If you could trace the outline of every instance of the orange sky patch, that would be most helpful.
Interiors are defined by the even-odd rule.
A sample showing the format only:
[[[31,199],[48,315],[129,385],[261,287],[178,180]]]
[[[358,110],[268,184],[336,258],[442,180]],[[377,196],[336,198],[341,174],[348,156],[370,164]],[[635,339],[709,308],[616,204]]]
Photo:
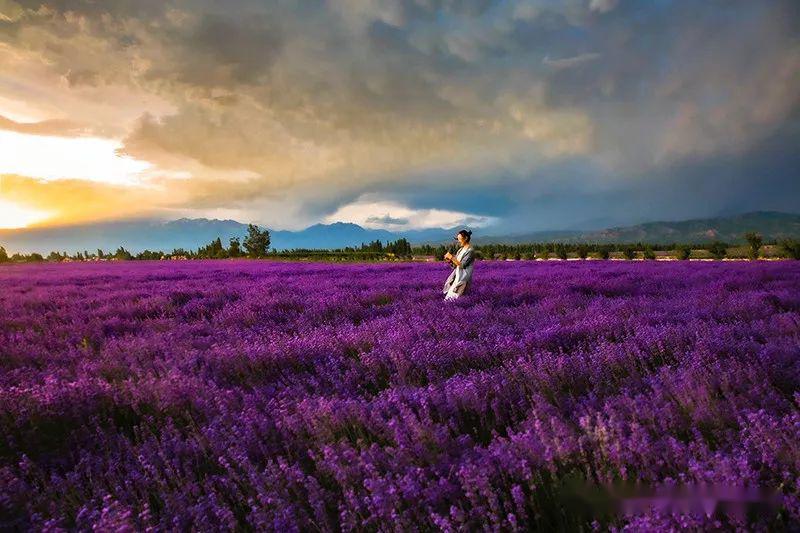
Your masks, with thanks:
[[[1,175],[2,189],[0,200],[19,206],[20,210],[33,210],[45,214],[42,219],[29,225],[63,225],[154,214],[157,210],[157,206],[165,204],[162,191],[158,189],[116,185],[73,179],[50,181],[15,175]]]

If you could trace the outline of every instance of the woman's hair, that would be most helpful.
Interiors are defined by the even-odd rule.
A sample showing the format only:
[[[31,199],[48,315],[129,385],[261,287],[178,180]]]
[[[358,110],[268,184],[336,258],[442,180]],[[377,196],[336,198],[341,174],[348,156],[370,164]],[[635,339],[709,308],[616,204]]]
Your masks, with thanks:
[[[457,233],[463,236],[466,242],[470,242],[472,231],[470,230],[462,229]]]

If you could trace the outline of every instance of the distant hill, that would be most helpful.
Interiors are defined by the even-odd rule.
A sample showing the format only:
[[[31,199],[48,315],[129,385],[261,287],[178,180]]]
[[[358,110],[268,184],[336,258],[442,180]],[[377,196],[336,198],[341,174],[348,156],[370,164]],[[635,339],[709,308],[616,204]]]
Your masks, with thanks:
[[[794,214],[770,211],[757,211],[732,216],[676,221],[658,221],[629,226],[615,227],[592,231],[559,231],[537,232],[507,236],[488,236],[476,239],[475,243],[486,242],[507,243],[542,242],[634,243],[638,242],[665,243],[673,242],[702,243],[718,240],[733,244],[745,242],[743,234],[751,230],[760,233],[766,240],[788,238],[800,238],[800,214]]]
[[[85,250],[94,251],[99,247],[106,251],[113,251],[121,245],[135,253],[145,249],[170,251],[175,248],[194,249],[220,237],[226,245],[230,237],[245,237],[248,225],[231,220],[188,219],[184,218],[172,221],[134,220],[58,227],[0,230],[0,244],[11,253],[66,251],[72,253]],[[547,242],[587,242],[606,243],[639,242],[663,243],[672,242],[708,242],[719,239],[730,243],[744,242],[743,234],[748,231],[758,231],[767,239],[800,238],[800,214],[760,211],[731,216],[668,222],[662,221],[591,231],[548,231],[511,235],[480,236],[481,231],[477,228],[474,243],[479,244],[496,243]],[[352,223],[337,222],[332,224],[316,224],[299,231],[271,230],[272,247],[279,249],[306,248],[312,249],[337,248],[355,246],[375,240],[387,241],[405,237],[414,244],[429,244],[450,243],[454,234],[459,228],[437,228],[421,230],[395,231],[368,229]]]
[[[0,244],[11,253],[22,253],[60,251],[72,253],[85,250],[93,252],[100,248],[107,252],[116,250],[121,244],[129,251],[137,253],[145,249],[171,251],[176,248],[195,249],[219,237],[226,246],[231,237],[244,237],[247,233],[247,225],[233,220],[183,219],[165,221],[145,219],[54,227],[31,228],[11,230],[0,230]],[[354,246],[376,240],[387,241],[405,237],[413,242],[450,240],[457,229],[446,229],[440,228],[402,232],[368,229],[352,223],[337,222],[332,224],[316,224],[299,231],[279,230],[270,230],[272,248],[281,250],[297,248],[321,249]]]
[[[452,240],[453,236],[458,229],[454,228],[449,229],[439,228],[394,232],[378,229],[368,229],[353,223],[336,222],[331,224],[316,224],[299,231],[277,230],[270,230],[272,246],[279,249],[306,248],[310,249],[327,248],[342,248],[348,246],[358,246],[362,243],[378,240],[384,242],[404,237],[413,243],[430,241],[437,242]]]
[[[651,242],[707,242],[718,240],[733,243],[745,242],[743,234],[749,231],[759,232],[765,239],[800,238],[800,214],[794,214],[765,211],[760,211],[725,217],[689,220],[677,222],[653,222],[620,228],[611,228],[589,235],[598,242],[623,240],[627,242],[645,240]]]
[[[247,226],[232,220],[184,219],[166,222],[146,219],[53,227],[31,228],[13,230],[0,230],[0,243],[10,252],[29,253],[33,252],[66,251],[72,253],[85,250],[93,252],[100,248],[107,252],[116,250],[120,245],[133,252],[139,252],[145,249],[171,251],[175,248],[196,248],[220,237],[226,240],[231,236],[245,236]]]

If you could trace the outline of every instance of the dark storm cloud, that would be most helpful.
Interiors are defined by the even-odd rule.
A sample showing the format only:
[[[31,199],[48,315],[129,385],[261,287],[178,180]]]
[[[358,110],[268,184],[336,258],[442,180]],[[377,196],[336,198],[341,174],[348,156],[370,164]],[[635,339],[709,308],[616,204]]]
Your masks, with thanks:
[[[392,225],[406,225],[410,222],[408,218],[391,217],[388,214],[383,216],[370,216],[365,221],[371,224]]]
[[[204,87],[222,86],[236,88],[240,85],[248,85],[263,81],[280,49],[282,41],[279,27],[263,14],[250,14],[237,18],[229,15],[205,13],[201,15],[199,21],[182,31],[164,35],[166,47],[176,55],[170,64],[171,72],[154,67],[148,74],[148,78],[155,80],[172,78],[189,86]]]
[[[597,229],[611,226],[633,224],[653,220],[677,220],[696,217],[729,215],[754,210],[800,212],[800,153],[796,148],[800,133],[800,113],[795,113],[781,126],[742,153],[695,156],[648,170],[646,174],[614,177],[598,174],[597,168],[581,159],[567,160],[544,166],[531,175],[516,176],[499,174],[485,183],[471,183],[462,177],[454,176],[446,180],[414,181],[377,191],[385,197],[417,209],[458,207],[468,212],[501,218],[497,227],[485,230],[484,234],[522,233],[537,229]]]
[[[422,0],[236,1],[14,1],[1,4],[0,40],[7,53],[39,61],[63,81],[65,100],[85,91],[93,96],[113,89],[157,96],[172,106],[173,112],[159,116],[142,107],[139,120],[128,123],[122,152],[174,171],[188,164],[201,175],[185,181],[187,207],[251,208],[250,217],[274,225],[317,221],[367,192],[420,209],[456,209],[518,225],[540,226],[638,217],[656,212],[693,216],[737,206],[748,209],[781,204],[798,176],[782,146],[797,143],[797,131],[786,126],[800,106],[800,8],[795,1],[734,1],[532,0],[515,2]],[[292,221],[270,219],[271,202],[293,202]],[[0,70],[0,92],[21,74]],[[771,161],[788,161],[768,175],[754,169]],[[683,195],[699,182],[705,200]],[[9,88],[5,97],[25,98]],[[371,217],[403,218],[375,212]],[[777,150],[769,160],[758,155]]]

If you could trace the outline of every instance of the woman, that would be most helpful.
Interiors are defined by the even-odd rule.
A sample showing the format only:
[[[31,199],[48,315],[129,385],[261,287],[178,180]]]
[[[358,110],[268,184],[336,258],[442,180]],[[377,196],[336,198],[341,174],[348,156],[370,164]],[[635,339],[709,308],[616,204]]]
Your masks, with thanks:
[[[474,251],[470,242],[472,231],[464,230],[458,232],[455,238],[461,246],[455,256],[449,252],[445,254],[444,259],[452,263],[455,267],[445,282],[443,289],[443,293],[445,293],[445,300],[452,300],[465,293],[469,287],[471,280],[473,268],[474,255]]]

